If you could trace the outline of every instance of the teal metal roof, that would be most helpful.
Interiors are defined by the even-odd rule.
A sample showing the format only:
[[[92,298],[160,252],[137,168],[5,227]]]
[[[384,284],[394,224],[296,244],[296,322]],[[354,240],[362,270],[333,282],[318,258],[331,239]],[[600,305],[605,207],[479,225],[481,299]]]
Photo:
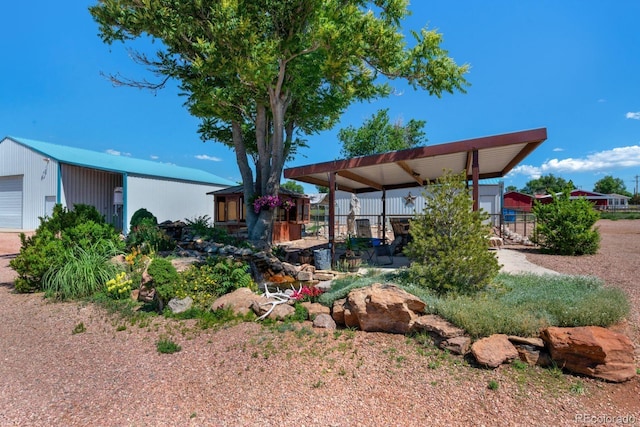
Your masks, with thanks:
[[[17,143],[55,160],[62,163],[107,171],[173,179],[203,183],[232,186],[238,184],[202,170],[183,167],[169,164],[114,155],[72,147],[53,144],[45,142],[8,136],[8,138]]]

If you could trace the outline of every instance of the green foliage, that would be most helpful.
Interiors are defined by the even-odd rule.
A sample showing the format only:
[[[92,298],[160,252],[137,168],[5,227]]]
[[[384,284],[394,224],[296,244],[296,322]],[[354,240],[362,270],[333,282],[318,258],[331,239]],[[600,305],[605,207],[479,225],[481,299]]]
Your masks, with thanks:
[[[632,212],[620,211],[612,212],[604,211],[600,213],[600,219],[605,219],[614,221],[619,220],[635,220],[640,219],[640,212]]]
[[[105,223],[98,211],[92,206],[76,204],[73,211],[69,211],[58,204],[54,208],[51,217],[40,218],[40,224],[33,236],[27,237],[23,234],[20,235],[21,243],[20,253],[16,258],[10,261],[10,266],[19,274],[15,282],[15,288],[17,292],[30,292],[42,290],[44,276],[48,273],[53,278],[54,271],[64,266],[69,257],[69,251],[73,251],[77,248],[82,248],[88,253],[96,251],[103,255],[107,253],[118,253],[123,249],[124,245],[119,236],[111,225]],[[94,255],[84,254],[83,262]],[[69,270],[59,276],[71,275]]]
[[[191,230],[193,234],[207,240],[228,245],[239,246],[243,246],[244,241],[230,235],[226,229],[219,227],[215,227],[211,226],[211,219],[207,214],[193,219],[185,219],[185,221]]]
[[[557,177],[552,174],[548,174],[532,180],[528,181],[525,186],[519,192],[532,195],[539,194],[553,194],[561,192],[568,187],[570,191],[576,188],[572,181],[567,181],[560,177]]]
[[[291,180],[289,180],[284,183],[281,184],[280,187],[294,192],[300,194],[305,194],[304,187],[296,182]]]
[[[396,123],[390,123],[388,108],[377,111],[370,119],[364,121],[360,128],[356,128],[351,125],[338,131],[338,137],[342,145],[341,154],[343,158],[348,158],[399,150],[420,146],[424,141],[425,134],[422,129],[426,122],[422,120],[411,119],[405,126],[399,119]]]
[[[620,178],[615,178],[610,175],[608,175],[595,182],[593,191],[604,194],[616,194],[628,196],[630,197],[632,195],[627,190],[623,180]]]
[[[153,214],[144,208],[139,208],[132,216],[130,222],[130,231],[136,227],[141,224],[144,219],[152,220],[149,222],[154,225],[158,225],[157,218]]]
[[[463,173],[456,175],[446,171],[434,185],[430,185],[425,192],[425,207],[422,214],[418,215],[411,221],[410,232],[413,239],[407,246],[405,253],[413,262],[409,268],[409,274],[411,281],[420,286],[432,289],[439,293],[448,293],[471,294],[486,287],[499,271],[499,265],[494,254],[488,250],[487,235],[491,234],[489,224],[484,222],[489,218],[485,212],[472,210],[472,200],[467,191]]]
[[[532,211],[536,217],[536,227],[531,240],[541,246],[543,252],[562,255],[576,255],[595,254],[599,248],[600,236],[595,224],[599,218],[599,213],[595,210],[590,202],[584,198],[570,199],[570,191],[568,187],[559,195],[552,194],[553,202],[544,204],[535,201]]]
[[[499,386],[499,384],[498,382],[494,380],[490,380],[487,385],[488,389],[493,391],[498,390]]]
[[[523,336],[537,336],[540,330],[549,326],[572,327],[593,325],[606,327],[623,319],[630,312],[630,305],[626,296],[620,289],[605,287],[599,279],[593,277],[522,274],[514,275],[500,274],[491,288],[473,296],[449,296],[431,300],[435,312],[465,330],[473,337],[481,337],[499,333]]]
[[[81,323],[76,324],[72,331],[72,333],[73,335],[86,332],[86,327],[83,322],[79,322]]]
[[[166,302],[175,296],[176,292],[179,287],[180,276],[176,269],[168,259],[159,257],[155,257],[150,263],[147,270],[148,274],[153,278],[153,285],[161,299]]]
[[[248,287],[256,292],[257,286],[251,277],[249,264],[224,257],[209,257],[206,263],[192,266],[180,274],[180,280],[172,287],[167,286],[162,289],[161,297],[166,300],[173,297],[182,298],[189,296],[194,300],[194,305],[198,308],[206,308],[218,297],[242,287]]]
[[[423,89],[435,96],[464,90],[468,84],[464,78],[469,66],[458,66],[441,46],[443,36],[426,28],[412,34],[409,41],[402,30],[402,21],[410,14],[405,1],[375,2],[375,14],[364,2],[335,0],[319,1],[264,0],[249,2],[190,2],[150,0],[141,3],[137,0],[102,0],[89,9],[99,26],[100,35],[107,44],[149,36],[158,42],[159,49],[155,57],[137,56],[154,74],[176,79],[187,99],[186,104],[192,114],[202,120],[200,131],[203,139],[219,141],[235,149],[247,200],[255,196],[275,196],[284,163],[306,144],[303,136],[331,128],[351,103],[386,96],[393,92],[389,81],[404,78],[413,89]],[[248,209],[249,238],[269,239],[272,211],[262,210],[258,214]],[[124,82],[138,87],[157,88],[152,83]],[[254,169],[258,179],[254,184]]]
[[[347,276],[340,278],[334,280],[330,289],[322,294],[318,297],[318,302],[326,306],[331,307],[335,300],[345,298],[351,290],[371,285],[374,283],[381,282],[381,277],[376,275],[376,276],[363,277],[355,276]]]
[[[169,339],[161,339],[156,342],[156,348],[159,353],[164,354],[170,354],[175,353],[181,351],[181,346]]]
[[[136,247],[143,253],[147,254],[159,251],[169,251],[174,249],[177,243],[161,229],[156,224],[154,219],[148,218],[142,218],[138,224],[131,229],[129,234],[127,237],[127,246],[130,248]]]
[[[79,246],[73,247],[65,251],[60,264],[50,267],[42,278],[42,287],[47,296],[60,300],[77,299],[83,298],[105,289],[107,282],[116,275],[117,267],[109,260],[118,253],[115,247],[98,242],[92,247],[85,249]]]

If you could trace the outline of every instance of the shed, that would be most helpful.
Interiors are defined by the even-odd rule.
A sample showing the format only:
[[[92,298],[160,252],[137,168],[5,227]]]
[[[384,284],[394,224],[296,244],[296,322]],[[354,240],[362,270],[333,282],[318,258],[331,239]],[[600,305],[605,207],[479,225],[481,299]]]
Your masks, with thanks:
[[[0,141],[0,229],[33,230],[39,226],[39,218],[51,214],[54,204],[60,204],[71,209],[77,204],[92,205],[104,216],[105,220],[126,233],[131,217],[136,210],[144,208],[153,213],[159,221],[186,219],[211,214],[211,201],[206,193],[234,185],[233,182],[201,170],[121,156],[117,156],[83,149],[27,139],[8,136]]]
[[[288,207],[279,206],[275,208],[272,242],[277,243],[300,239],[305,225],[310,222],[310,197],[297,193],[281,187],[278,195],[280,201],[287,201]],[[225,229],[231,233],[239,233],[245,231],[247,227],[246,220],[246,207],[243,185],[239,185],[207,193],[214,196],[215,213],[214,218],[214,225]]]
[[[535,198],[534,196],[527,194],[515,191],[509,191],[504,194],[504,209],[507,210],[517,212],[531,212]]]

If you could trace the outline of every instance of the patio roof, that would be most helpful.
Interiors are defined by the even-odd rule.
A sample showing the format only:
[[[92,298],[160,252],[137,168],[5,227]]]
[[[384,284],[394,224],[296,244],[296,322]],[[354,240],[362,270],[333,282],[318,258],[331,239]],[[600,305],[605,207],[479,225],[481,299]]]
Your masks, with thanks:
[[[283,170],[285,178],[322,186],[330,187],[330,175],[334,174],[336,189],[356,193],[422,186],[434,181],[442,174],[443,170],[450,170],[456,173],[466,170],[468,179],[502,178],[547,138],[546,128],[534,129],[410,149],[290,168]]]

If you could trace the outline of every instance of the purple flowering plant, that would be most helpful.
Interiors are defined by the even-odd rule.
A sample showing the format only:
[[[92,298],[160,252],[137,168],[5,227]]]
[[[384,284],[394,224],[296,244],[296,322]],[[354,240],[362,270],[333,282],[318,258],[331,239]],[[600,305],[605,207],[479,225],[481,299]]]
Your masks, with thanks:
[[[277,196],[267,195],[258,197],[254,200],[253,205],[255,213],[259,213],[263,209],[272,209],[280,206],[287,210],[291,209],[295,205],[291,199],[281,199]]]

